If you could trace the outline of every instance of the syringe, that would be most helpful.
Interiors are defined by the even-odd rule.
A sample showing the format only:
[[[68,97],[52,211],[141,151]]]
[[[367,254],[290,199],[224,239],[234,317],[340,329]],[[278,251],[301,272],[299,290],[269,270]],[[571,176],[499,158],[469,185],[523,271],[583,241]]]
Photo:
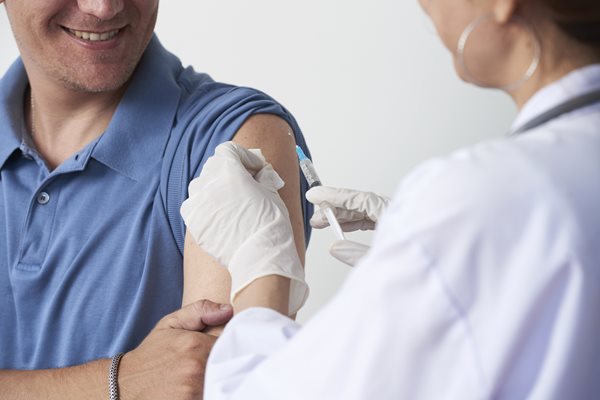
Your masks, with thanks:
[[[321,186],[322,184],[311,161],[304,153],[302,149],[298,146],[296,146],[296,150],[298,157],[301,170],[310,188],[317,186]],[[325,215],[330,225],[334,230],[334,232],[339,240],[346,240],[342,229],[330,205],[326,203],[319,204],[319,206]]]

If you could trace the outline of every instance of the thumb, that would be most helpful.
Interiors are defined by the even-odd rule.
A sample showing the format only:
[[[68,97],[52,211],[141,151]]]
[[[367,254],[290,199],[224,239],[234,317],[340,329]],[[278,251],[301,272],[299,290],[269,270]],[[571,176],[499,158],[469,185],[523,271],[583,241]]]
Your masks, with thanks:
[[[337,259],[342,262],[352,267],[356,265],[363,256],[367,253],[370,248],[369,246],[359,243],[347,240],[339,240],[332,243],[330,250],[330,254]]]
[[[180,329],[192,331],[201,331],[208,326],[218,326],[223,324],[230,320],[233,315],[233,308],[228,304],[220,304],[212,302],[208,300],[199,300],[184,307],[166,316],[158,323],[157,328],[162,329]]]

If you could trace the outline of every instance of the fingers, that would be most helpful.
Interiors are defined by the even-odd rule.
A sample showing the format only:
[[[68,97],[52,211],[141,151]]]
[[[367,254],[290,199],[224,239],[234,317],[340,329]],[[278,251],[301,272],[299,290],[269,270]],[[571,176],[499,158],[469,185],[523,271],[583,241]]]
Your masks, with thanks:
[[[229,304],[222,304],[216,303],[206,300],[202,300],[198,302],[192,303],[192,305],[197,305],[196,308],[203,315],[202,319],[202,323],[206,326],[219,326],[224,324],[230,320],[233,316],[233,307]]]
[[[365,217],[363,218],[376,222],[389,203],[389,198],[370,192],[366,192],[349,189],[345,189],[322,186],[310,189],[306,194],[307,200],[314,204],[319,205],[325,202],[333,206],[334,208],[362,213]]]
[[[306,199],[316,205],[326,202],[336,208],[340,208],[348,210],[363,211],[360,201],[356,201],[357,196],[360,197],[364,192],[348,189],[337,188],[325,186],[318,186],[309,190],[306,194]]]
[[[260,149],[247,149],[237,143],[231,142],[225,142],[216,147],[214,156],[210,157],[205,164],[199,177],[191,181],[188,187],[188,193],[193,194],[202,191],[214,181],[220,179],[230,179],[234,176],[242,177],[247,174],[253,177],[259,183],[273,191],[277,191],[284,186],[284,182],[273,168],[271,164],[267,163]]]
[[[182,329],[192,331],[201,331],[208,326],[218,326],[227,322],[233,315],[233,308],[227,304],[219,304],[206,300],[201,300],[190,304],[166,316],[158,323],[157,328],[162,329]]]
[[[263,168],[254,175],[255,180],[266,187],[273,191],[276,191],[282,188],[285,184],[284,182],[278,174],[273,168],[270,164],[266,164]]]
[[[354,242],[347,240],[339,240],[332,243],[330,250],[330,254],[337,259],[347,265],[351,266],[355,266],[359,261],[369,250],[369,246],[360,243]]]
[[[249,150],[238,144],[231,141],[225,142],[216,147],[214,155],[239,161],[252,175],[254,175],[267,165],[264,157],[259,149],[255,149]]]
[[[341,227],[344,232],[350,232],[358,230],[373,230],[375,227],[375,223],[368,218],[366,214],[362,212],[345,210],[343,209],[333,208],[333,211]],[[322,209],[316,210],[310,220],[311,226],[316,229],[322,229],[328,227],[329,223]]]
[[[375,230],[376,224],[372,221],[368,219],[363,219],[361,220],[351,221],[340,224],[341,227],[344,232],[352,232],[360,230],[363,231]]]

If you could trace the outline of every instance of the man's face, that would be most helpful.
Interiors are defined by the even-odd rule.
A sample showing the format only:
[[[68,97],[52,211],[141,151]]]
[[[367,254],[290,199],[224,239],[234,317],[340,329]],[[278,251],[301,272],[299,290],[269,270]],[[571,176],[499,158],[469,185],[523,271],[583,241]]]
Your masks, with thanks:
[[[73,90],[88,92],[101,92],[115,90],[123,86],[131,76],[150,40],[155,26],[159,0],[0,0],[6,6],[7,12],[21,55],[30,75],[35,74],[37,78],[51,81]]]

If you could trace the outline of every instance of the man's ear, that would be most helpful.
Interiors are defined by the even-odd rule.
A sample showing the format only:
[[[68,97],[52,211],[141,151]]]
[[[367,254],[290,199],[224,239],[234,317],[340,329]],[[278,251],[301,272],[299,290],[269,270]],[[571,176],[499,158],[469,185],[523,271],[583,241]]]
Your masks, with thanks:
[[[494,0],[493,3],[492,12],[494,15],[494,19],[500,24],[504,24],[511,20],[511,18],[515,15],[518,4],[518,0]]]

